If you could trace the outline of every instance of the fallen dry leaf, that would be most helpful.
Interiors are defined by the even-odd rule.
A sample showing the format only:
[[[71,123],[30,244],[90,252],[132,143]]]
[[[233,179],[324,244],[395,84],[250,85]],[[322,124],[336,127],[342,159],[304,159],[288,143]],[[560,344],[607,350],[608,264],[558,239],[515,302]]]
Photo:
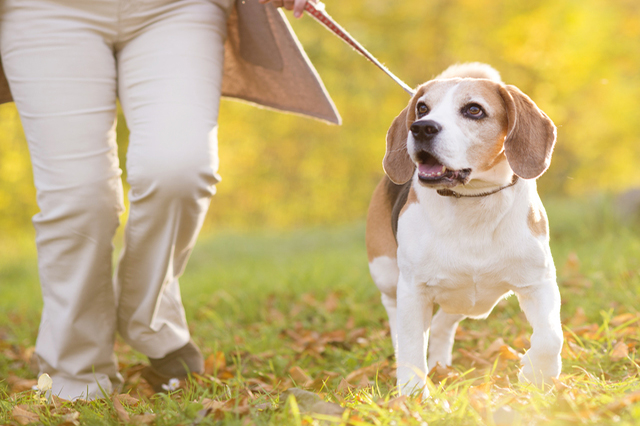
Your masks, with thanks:
[[[481,330],[470,330],[463,327],[465,326],[460,326],[456,329],[455,340],[458,341],[465,341],[478,340],[482,340],[490,335],[491,331],[487,329]]]
[[[339,330],[335,330],[330,332],[326,332],[321,334],[321,340],[326,343],[328,343],[345,342],[346,338],[346,331],[341,329]]]
[[[562,286],[570,289],[574,292],[579,292],[584,289],[592,287],[592,282],[583,275],[580,271],[580,262],[576,253],[572,251],[568,256],[565,264],[562,269]]]
[[[360,339],[365,337],[366,336],[370,333],[369,329],[362,327],[358,327],[360,328],[355,328],[351,330],[348,334],[347,339],[347,341],[352,342],[356,342]]]
[[[529,349],[531,345],[530,342],[530,338],[529,340],[528,334],[523,333],[517,336],[516,338],[513,342],[513,346],[518,349],[522,350]]]
[[[628,357],[629,355],[629,349],[627,345],[622,341],[618,341],[614,347],[613,348],[610,355],[610,359],[614,361],[619,361]]]
[[[605,408],[606,410],[615,413],[634,403],[640,401],[640,391],[636,391],[631,393],[624,396],[624,397],[609,404]]]
[[[429,371],[428,375],[433,383],[439,383],[446,379],[455,380],[461,376],[450,366],[444,366],[439,362]]]
[[[352,316],[350,316],[347,320],[345,327],[346,330],[352,330],[354,327],[355,329],[355,318]],[[385,326],[385,331],[386,329],[389,326]]]
[[[280,394],[280,401],[287,401],[289,397],[294,397],[298,405],[298,407],[301,413],[314,414],[322,414],[326,415],[339,416],[346,410],[338,404],[324,401],[316,394],[296,388],[291,388]]]
[[[205,398],[201,401],[203,409],[199,411],[193,423],[191,423],[195,425],[201,422],[206,417],[210,414],[219,411],[223,411],[224,406],[224,402],[215,400],[209,398]]]
[[[567,278],[562,281],[562,285],[563,287],[572,289],[574,293],[583,293],[583,289],[591,288],[593,285],[592,281],[581,275],[576,276]]]
[[[355,389],[356,387],[348,382],[346,379],[342,378],[337,388],[337,392],[343,393],[350,390]]]
[[[26,364],[24,365],[30,366],[32,363],[34,359],[35,350],[35,346],[30,346],[25,348],[21,347],[20,350],[20,356],[21,360]]]
[[[500,358],[504,360],[519,360],[521,357],[519,353],[509,346],[507,345],[502,345],[499,349]]]
[[[580,269],[580,261],[578,257],[576,252],[570,252],[567,257],[566,261],[562,268],[562,275],[570,275],[574,274],[579,273]]]
[[[33,379],[25,379],[18,377],[14,375],[8,375],[7,382],[9,385],[12,393],[17,393],[27,391],[33,389],[33,387],[37,385],[37,380]]]
[[[389,363],[387,360],[381,361],[362,368],[356,370],[347,375],[346,379],[348,383],[353,383],[361,381],[362,377],[368,380],[371,376],[371,378],[375,377],[376,373],[384,368],[388,367]]]
[[[267,312],[266,319],[267,323],[280,323],[285,321],[286,320],[286,316],[279,310],[274,307],[268,307]],[[297,314],[292,313],[292,317],[295,317]]]
[[[199,423],[205,418],[203,417],[211,416],[216,420],[222,420],[227,412],[239,416],[246,416],[250,411],[250,407],[247,396],[242,396],[238,398],[232,398],[225,401],[213,400],[206,398],[202,400],[203,409],[199,411],[193,423],[194,425]]]
[[[359,389],[368,388],[371,384],[367,377],[367,376],[362,375],[364,376],[360,376],[360,378],[356,384],[355,386]]]
[[[80,413],[74,410],[72,411],[67,413],[61,416],[61,422],[57,424],[59,425],[57,426],[76,426],[80,424],[79,419]]]
[[[561,353],[561,357],[564,359],[578,359],[584,352],[588,351],[574,342],[569,340],[567,344],[563,345]]]
[[[195,417],[191,424],[193,426],[195,426],[199,424],[208,416],[213,412],[214,412],[214,408],[205,406],[204,408],[197,412]]]
[[[485,367],[489,367],[493,364],[482,358],[479,354],[468,351],[461,348],[457,350],[462,356],[481,366]]]
[[[130,406],[136,406],[139,404],[140,400],[134,397],[129,394],[120,394],[115,397],[122,403],[124,403]]]
[[[596,335],[597,332],[598,334],[599,326],[596,324],[589,324],[581,326],[572,328],[572,333],[578,336],[592,336]],[[571,335],[571,333],[568,334]],[[587,337],[590,338],[592,337]]]
[[[570,389],[571,389],[571,387],[564,383],[561,379],[553,377],[551,377],[552,382],[553,380],[555,390],[559,392],[560,393],[562,393]]]
[[[298,366],[293,366],[288,372],[291,378],[296,384],[304,386],[308,383],[312,383],[312,380],[308,373]]]
[[[301,300],[308,305],[314,307],[317,305],[317,301],[316,296],[310,293],[306,293],[301,296]]]
[[[623,313],[612,318],[610,322],[610,324],[616,327],[626,324],[629,325],[635,322],[640,321],[640,315],[636,314],[628,313]]]
[[[326,385],[330,380],[339,376],[339,373],[330,372],[328,371],[324,371],[310,382],[307,382],[305,386],[311,389],[319,391],[326,387]]]
[[[475,392],[479,391],[489,395],[493,387],[494,383],[493,381],[488,381],[481,384],[474,386],[473,386],[469,389],[471,389]]]
[[[587,321],[588,319],[584,310],[581,306],[576,309],[576,310],[574,314],[571,318],[569,324],[572,326],[580,326],[584,325]]]
[[[115,397],[113,399],[112,397],[112,402],[117,415],[120,420],[125,423],[129,423],[130,421],[130,417],[126,410],[122,404],[119,398]]]
[[[154,422],[156,417],[156,414],[148,413],[144,414],[141,414],[135,415],[131,417],[131,423],[135,425],[148,425]]]
[[[224,353],[220,351],[216,351],[218,352],[213,353],[206,358],[205,363],[205,369],[204,373],[208,375],[213,375],[226,367],[226,362]]]
[[[398,397],[390,399],[382,404],[382,407],[395,411],[401,411],[408,412],[407,408],[406,403],[409,397],[407,395],[403,395]]]
[[[290,329],[285,330],[285,334],[290,337],[293,341],[291,345],[292,349],[298,353],[303,354],[310,355],[320,359],[325,350],[325,342],[321,340],[319,332],[306,330],[299,327],[295,331]]]
[[[486,350],[482,352],[481,357],[486,359],[490,359],[494,354],[500,351],[501,347],[505,345],[504,339],[500,337],[493,341]]]
[[[325,309],[329,312],[333,312],[337,309],[340,304],[340,298],[338,294],[334,292],[332,292],[328,294],[324,304]]]
[[[272,385],[261,380],[257,378],[250,378],[245,380],[249,386],[248,388],[249,390],[264,393],[270,393],[274,390]]]
[[[490,398],[488,393],[489,391],[484,384],[480,386],[473,386],[469,388],[469,393],[468,395],[470,404],[477,413],[485,420],[490,414]]]
[[[40,415],[29,410],[30,407],[26,405],[17,405],[13,407],[12,414],[12,418],[17,422],[22,425],[26,425],[30,423],[37,422],[40,420]]]
[[[50,402],[50,404],[54,406],[55,407],[62,407],[63,403],[68,402],[68,400],[61,398],[56,395],[51,395]]]

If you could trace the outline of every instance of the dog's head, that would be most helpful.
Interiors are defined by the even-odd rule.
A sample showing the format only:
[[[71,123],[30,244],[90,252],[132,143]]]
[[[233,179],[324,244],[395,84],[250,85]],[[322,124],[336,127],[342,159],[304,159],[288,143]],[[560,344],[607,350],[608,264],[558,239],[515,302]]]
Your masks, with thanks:
[[[383,164],[385,172],[394,183],[401,184],[411,179],[417,169],[418,179],[423,185],[436,188],[449,188],[494,174],[496,169],[507,170],[509,175],[501,177],[506,184],[514,173],[525,180],[539,177],[549,166],[556,137],[556,129],[553,123],[535,104],[530,98],[514,86],[506,85],[501,82],[498,73],[487,65],[478,64],[451,67],[437,78],[420,86],[406,108],[394,120],[387,134],[387,148]]]

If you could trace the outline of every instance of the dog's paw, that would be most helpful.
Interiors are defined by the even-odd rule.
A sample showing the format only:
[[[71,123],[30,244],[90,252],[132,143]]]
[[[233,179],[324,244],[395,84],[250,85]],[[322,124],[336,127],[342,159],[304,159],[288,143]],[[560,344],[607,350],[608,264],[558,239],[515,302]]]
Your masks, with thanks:
[[[446,352],[438,353],[434,351],[429,353],[428,360],[428,370],[429,372],[439,364],[442,367],[452,366],[452,357],[450,352],[448,353]]]
[[[423,399],[429,398],[430,394],[429,390],[425,383],[417,378],[414,378],[404,383],[398,383],[398,387],[400,394],[408,396],[421,393]]]
[[[549,357],[537,357],[529,351],[523,357],[521,362],[522,368],[518,375],[520,382],[530,383],[539,389],[548,390],[553,386],[553,378],[557,378],[561,371],[561,359],[559,353],[557,356]]]

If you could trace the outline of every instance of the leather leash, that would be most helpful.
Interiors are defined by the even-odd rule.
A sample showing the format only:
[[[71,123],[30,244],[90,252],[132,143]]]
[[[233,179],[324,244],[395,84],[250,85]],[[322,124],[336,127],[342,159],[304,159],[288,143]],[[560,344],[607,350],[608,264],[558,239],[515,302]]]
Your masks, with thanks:
[[[405,83],[391,72],[370,53],[345,30],[326,12],[324,4],[320,1],[308,0],[305,6],[305,10],[313,17],[330,31],[336,35],[358,52],[361,54],[389,76],[408,93],[413,96],[415,92]]]

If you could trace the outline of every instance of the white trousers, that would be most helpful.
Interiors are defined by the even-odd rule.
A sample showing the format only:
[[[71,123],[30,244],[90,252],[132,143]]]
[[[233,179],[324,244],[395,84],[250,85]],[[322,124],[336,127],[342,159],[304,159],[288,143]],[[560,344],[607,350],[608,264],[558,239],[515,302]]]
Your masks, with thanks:
[[[233,0],[4,0],[0,28],[2,62],[21,118],[31,155],[40,212],[33,217],[44,306],[36,347],[41,371],[53,378],[53,392],[64,398],[92,398],[101,396],[100,386],[108,393],[122,384],[113,350],[116,330],[132,348],[157,359],[185,345],[190,340],[178,283],[218,182],[217,122],[227,15]],[[116,96],[120,101],[131,133],[127,157],[130,211],[125,233],[125,245],[114,275],[112,269],[112,240],[124,208],[115,134]]]

